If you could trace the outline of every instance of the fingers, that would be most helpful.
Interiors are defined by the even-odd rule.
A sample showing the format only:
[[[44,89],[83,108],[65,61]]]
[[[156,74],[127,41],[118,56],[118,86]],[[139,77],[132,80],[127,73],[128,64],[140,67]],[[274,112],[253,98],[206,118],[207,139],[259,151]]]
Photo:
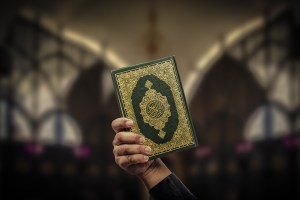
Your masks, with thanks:
[[[115,145],[128,144],[144,144],[145,140],[145,139],[142,135],[130,132],[118,132],[115,136],[115,137],[112,144],[115,146]]]
[[[119,118],[114,120],[113,120],[111,125],[113,129],[116,134],[112,143],[114,148],[113,153],[114,153],[115,161],[121,168],[128,172],[132,174],[142,173],[149,167],[152,162],[148,160],[151,153],[151,148],[144,145],[145,141],[145,137],[141,134],[137,134],[132,132],[125,132],[124,129],[133,127],[134,125],[133,121],[129,119],[125,118]]]
[[[113,120],[111,125],[113,129],[115,132],[116,133],[117,133],[125,129],[125,128],[129,128],[133,127],[134,124],[132,120],[125,118],[118,118],[114,120]]]
[[[132,165],[138,164],[145,163],[149,160],[149,157],[145,155],[141,154],[136,154],[132,155],[129,155],[116,157],[116,163],[120,166],[124,168],[126,168]]]
[[[115,156],[122,156],[126,155],[139,154],[150,155],[151,151],[151,148],[149,146],[139,145],[131,145],[123,144],[125,145],[115,146],[113,152]]]
[[[148,162],[149,158],[148,156],[151,154],[151,148],[147,146],[143,145],[145,141],[145,138],[141,135],[130,132],[118,132],[115,136],[113,143],[114,148],[113,151],[115,159],[115,162],[121,167],[126,170],[128,170],[128,167],[132,167],[134,165],[138,164],[142,164]]]

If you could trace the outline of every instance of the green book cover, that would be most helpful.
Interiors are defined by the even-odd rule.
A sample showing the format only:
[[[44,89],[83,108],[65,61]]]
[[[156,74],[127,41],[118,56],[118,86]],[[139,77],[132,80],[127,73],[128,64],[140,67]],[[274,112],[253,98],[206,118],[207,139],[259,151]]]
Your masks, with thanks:
[[[174,56],[157,60],[118,69],[112,71],[111,73],[117,99],[122,116],[133,120],[135,124],[131,131],[139,134],[143,134],[146,139],[145,144],[151,147],[152,151],[150,158],[151,159],[176,151],[181,151],[198,146],[197,140],[188,109]]]

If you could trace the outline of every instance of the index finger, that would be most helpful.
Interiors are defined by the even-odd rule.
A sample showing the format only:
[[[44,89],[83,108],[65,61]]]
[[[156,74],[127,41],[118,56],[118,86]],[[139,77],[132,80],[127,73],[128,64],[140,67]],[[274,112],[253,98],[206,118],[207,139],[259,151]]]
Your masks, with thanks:
[[[132,120],[127,118],[118,118],[114,120],[113,120],[111,124],[112,128],[115,132],[116,133],[117,133],[124,130],[125,128],[129,128],[133,127],[133,123],[134,124]]]

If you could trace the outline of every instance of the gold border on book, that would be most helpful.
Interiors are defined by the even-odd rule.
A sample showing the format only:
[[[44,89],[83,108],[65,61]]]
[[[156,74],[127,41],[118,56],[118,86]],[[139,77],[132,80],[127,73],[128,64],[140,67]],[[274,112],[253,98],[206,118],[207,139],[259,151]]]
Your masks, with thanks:
[[[125,116],[137,122],[134,112],[131,101],[131,96],[134,89],[139,79],[140,78],[146,75],[152,74],[156,76],[160,79],[164,81],[170,86],[173,96],[177,110],[178,114],[179,121],[178,126],[171,140],[163,144],[157,144],[150,140],[151,139],[146,138],[145,145],[151,146],[152,150],[151,157],[159,155],[167,152],[172,151],[196,144],[193,138],[193,133],[189,123],[187,111],[184,104],[184,99],[181,94],[180,89],[179,81],[177,77],[173,60],[169,59],[164,61],[143,66],[131,69],[131,70],[120,72],[115,74],[115,77],[118,84],[121,102],[124,108]],[[142,134],[139,129],[138,124],[134,124],[136,125],[132,128],[132,132]]]

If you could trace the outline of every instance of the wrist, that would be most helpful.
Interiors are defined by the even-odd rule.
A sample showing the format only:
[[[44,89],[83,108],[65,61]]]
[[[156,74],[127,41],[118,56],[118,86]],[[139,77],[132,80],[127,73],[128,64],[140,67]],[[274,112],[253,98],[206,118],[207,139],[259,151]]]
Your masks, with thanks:
[[[143,173],[138,175],[139,179],[143,182],[146,187],[146,188],[150,190],[152,188],[164,179],[171,174],[171,172],[167,167],[162,161],[162,160],[158,158],[153,161],[147,170]]]

